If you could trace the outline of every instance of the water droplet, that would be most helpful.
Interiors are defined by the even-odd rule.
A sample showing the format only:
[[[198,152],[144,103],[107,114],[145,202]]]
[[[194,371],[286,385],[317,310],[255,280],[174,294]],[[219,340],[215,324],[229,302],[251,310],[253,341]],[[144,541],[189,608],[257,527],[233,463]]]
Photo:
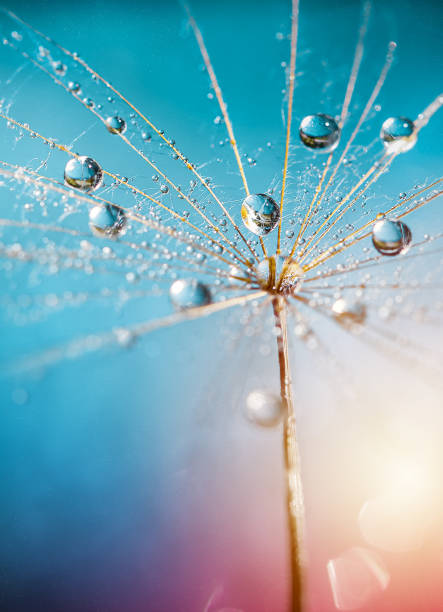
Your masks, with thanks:
[[[73,93],[78,93],[81,91],[81,87],[79,83],[77,82],[70,81],[68,84],[68,90]]]
[[[211,295],[207,286],[200,282],[194,279],[178,279],[172,283],[169,292],[171,301],[176,308],[183,309],[207,305],[211,302]]]
[[[283,405],[280,396],[271,392],[262,390],[256,390],[249,393],[246,399],[246,417],[252,422],[263,427],[272,427],[278,424],[283,415]]]
[[[258,263],[255,269],[255,273],[258,281],[263,289],[274,290],[278,288],[281,292],[286,293],[294,292],[300,287],[303,275],[303,271],[299,265],[293,261],[288,261],[287,256],[279,255],[274,255],[264,259]]]
[[[352,610],[361,608],[386,589],[390,580],[390,576],[382,561],[374,551],[361,547],[354,547],[349,549],[336,558],[329,560],[327,564],[327,569],[335,605],[340,610]]]
[[[62,76],[66,74],[67,68],[61,61],[56,61],[54,62],[53,63],[53,68],[54,70],[57,74]]]
[[[414,123],[410,119],[403,117],[392,117],[385,120],[381,128],[380,137],[382,140],[388,153],[402,153],[408,151],[415,145],[417,138],[417,134]]]
[[[242,282],[249,281],[249,277],[245,271],[240,267],[235,265],[231,265],[229,269],[229,277],[228,281],[230,285],[235,285],[242,284]]]
[[[118,207],[110,205],[103,206],[95,206],[90,209],[89,216],[89,225],[94,234],[101,236],[115,237],[121,232],[125,225],[126,219],[124,212]]]
[[[393,256],[406,253],[412,241],[412,235],[408,226],[400,221],[388,219],[381,219],[374,224],[372,231],[372,242],[377,251],[383,255]]]
[[[126,124],[125,120],[118,116],[109,116],[105,121],[106,126],[108,131],[113,134],[117,134],[118,133],[123,134],[126,129]]]
[[[160,187],[160,189],[161,193],[166,194],[169,192],[169,187],[167,185],[163,184]]]
[[[278,223],[280,215],[279,209],[275,201],[269,196],[265,194],[250,194],[243,201],[241,210],[241,214],[243,222],[248,229],[255,234],[261,236],[266,235],[274,229]]]
[[[83,191],[91,191],[97,188],[101,184],[103,176],[101,168],[95,160],[86,156],[80,156],[69,160],[65,166],[64,175],[65,182],[70,186]]]
[[[302,121],[300,125],[299,132],[300,138],[304,145],[312,149],[317,149],[323,152],[329,152],[335,149],[338,144],[340,136],[340,129],[334,118],[328,115],[319,112],[318,114],[306,116]]]
[[[362,325],[366,319],[366,306],[360,301],[351,299],[339,298],[334,303],[332,307],[332,311],[335,318],[338,322],[346,326]]]

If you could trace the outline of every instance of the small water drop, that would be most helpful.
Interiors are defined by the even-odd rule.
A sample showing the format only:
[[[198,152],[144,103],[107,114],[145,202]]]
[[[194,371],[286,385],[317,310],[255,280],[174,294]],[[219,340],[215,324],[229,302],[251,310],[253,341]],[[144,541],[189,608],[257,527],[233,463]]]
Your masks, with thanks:
[[[67,185],[86,192],[94,190],[101,184],[103,176],[101,168],[95,160],[86,156],[79,156],[68,161],[65,167],[64,174],[64,179]]]
[[[381,128],[380,137],[382,140],[388,153],[403,153],[409,151],[415,144],[417,140],[417,133],[415,127],[414,122],[407,118],[403,117],[392,117],[385,120]]]
[[[333,314],[336,320],[343,325],[347,326],[362,325],[366,319],[366,305],[356,300],[340,298],[333,303],[332,310]]]
[[[322,113],[306,116],[302,121],[300,125],[299,132],[300,138],[304,145],[309,148],[319,150],[323,152],[329,152],[335,149],[338,144],[340,136],[340,129],[337,123],[333,117]]]
[[[80,93],[81,89],[80,83],[71,81],[68,84],[68,90],[73,93]]]
[[[60,61],[54,61],[53,64],[53,68],[56,73],[61,76],[65,75],[67,70],[67,67]]]
[[[283,405],[280,397],[277,395],[268,391],[260,390],[256,390],[249,393],[246,399],[246,417],[252,422],[263,427],[272,427],[278,424],[282,417],[283,413]]]
[[[123,134],[126,130],[126,124],[125,120],[120,117],[115,115],[116,116],[111,116],[106,119],[105,122],[108,131],[113,134],[119,134],[117,133]]]
[[[183,309],[207,305],[211,303],[211,295],[208,287],[204,284],[194,279],[179,279],[174,281],[170,287],[169,293],[171,301],[176,308]]]
[[[384,218],[375,223],[372,230],[372,242],[377,251],[382,255],[393,256],[406,253],[412,241],[412,235],[408,226],[400,221]]]
[[[250,194],[243,201],[241,210],[241,214],[243,222],[248,229],[255,234],[261,236],[268,234],[275,228],[278,223],[280,215],[279,209],[276,203],[271,197],[266,194]]]

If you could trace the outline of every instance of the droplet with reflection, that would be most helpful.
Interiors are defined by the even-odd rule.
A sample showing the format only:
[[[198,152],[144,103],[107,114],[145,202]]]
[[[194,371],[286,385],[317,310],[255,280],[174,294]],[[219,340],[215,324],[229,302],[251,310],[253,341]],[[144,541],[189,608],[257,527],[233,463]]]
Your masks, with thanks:
[[[183,309],[202,306],[209,304],[211,301],[211,293],[206,285],[194,279],[177,279],[170,287],[169,294],[171,301],[176,308]]]
[[[380,137],[383,142],[388,153],[403,153],[409,151],[415,144],[417,140],[417,132],[413,121],[404,117],[390,117],[384,121],[380,133]]]
[[[113,134],[121,133],[119,134],[125,133],[126,127],[126,123],[124,119],[118,116],[109,116],[105,121],[106,126],[109,132]]]
[[[66,164],[64,172],[64,180],[67,185],[85,192],[94,190],[98,188],[102,181],[103,175],[100,165],[93,159],[86,156],[80,156],[70,159]]]
[[[102,206],[95,206],[90,209],[89,214],[89,225],[94,234],[101,237],[103,236],[114,237],[121,233],[126,223],[126,217],[123,211],[118,207],[106,204]]]
[[[403,222],[391,219],[383,218],[376,222],[372,229],[372,241],[374,246],[381,255],[393,256],[406,253],[412,241],[412,234],[408,226]]]
[[[300,139],[306,147],[317,150],[321,152],[329,152],[335,149],[338,144],[340,136],[340,129],[336,121],[332,116],[321,113],[305,116],[300,125],[299,130]]]
[[[263,236],[271,232],[277,225],[279,220],[280,214],[279,208],[274,200],[266,194],[250,194],[243,200],[241,211],[241,216],[244,224],[251,232],[259,236]]]

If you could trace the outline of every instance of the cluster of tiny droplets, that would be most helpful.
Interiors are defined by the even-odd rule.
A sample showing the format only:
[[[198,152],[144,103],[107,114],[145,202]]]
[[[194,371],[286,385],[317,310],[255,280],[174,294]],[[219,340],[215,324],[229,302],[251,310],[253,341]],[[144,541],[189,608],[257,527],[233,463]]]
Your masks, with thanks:
[[[406,265],[385,266],[414,249],[419,255],[437,236],[418,237],[414,245],[411,229],[401,218],[439,194],[439,186],[429,189],[420,184],[389,202],[371,204],[371,191],[363,180],[355,193],[342,186],[360,180],[364,168],[356,178],[352,158],[363,168],[365,151],[351,146],[334,181],[312,201],[329,155],[347,145],[342,140],[343,122],[333,108],[328,115],[314,108],[311,115],[300,118],[293,131],[305,156],[301,168],[294,164],[296,191],[281,218],[279,177],[270,185],[262,185],[260,193],[237,194],[228,207],[222,194],[217,201],[219,179],[200,174],[199,167],[189,160],[175,142],[149,117],[149,123],[75,53],[70,53],[35,32],[10,14],[3,14],[3,42],[78,101],[103,124],[104,138],[120,138],[151,167],[152,177],[149,187],[138,187],[136,181],[105,168],[85,151],[75,151],[9,115],[10,105],[3,99],[0,115],[15,144],[30,137],[64,165],[58,176],[41,180],[40,169],[0,162],[0,181],[14,197],[18,220],[1,220],[1,225],[32,236],[33,243],[17,242],[0,243],[4,271],[30,261],[38,267],[40,278],[71,272],[108,277],[118,274],[122,284],[117,290],[106,287],[95,298],[127,300],[168,294],[174,311],[181,315],[257,293],[270,297],[283,294],[294,316],[293,335],[312,349],[318,346],[310,321],[311,312],[321,312],[350,332],[363,333],[371,309],[384,321],[393,318],[397,311],[409,312],[415,307],[415,282],[403,281],[411,277]],[[373,178],[382,175],[396,156],[407,152],[416,144],[421,118],[416,121],[400,116],[381,120],[376,116],[380,156],[369,159]],[[53,310],[83,304],[93,298],[91,291],[69,291],[61,295],[50,293],[37,297],[5,301],[8,311],[17,323],[36,320]],[[271,392],[263,390],[251,392],[246,401],[246,417],[264,427],[278,424],[283,406]],[[246,169],[257,165],[257,157],[274,149],[274,143],[268,142],[258,149],[258,155],[240,152],[240,160]],[[115,341],[127,347],[138,334],[128,326],[115,332]],[[180,170],[180,183],[162,169],[167,155]],[[230,138],[223,137],[218,143],[217,163],[229,154]],[[74,214],[83,221],[75,227],[63,225],[62,220]],[[274,237],[282,226],[281,252],[275,254]],[[256,318],[262,311],[258,299],[250,306]],[[218,113],[213,124],[224,128],[225,119]],[[209,90],[208,99],[214,100],[214,89]],[[60,244],[61,233],[69,244]],[[432,285],[432,279],[424,278],[424,284]]]

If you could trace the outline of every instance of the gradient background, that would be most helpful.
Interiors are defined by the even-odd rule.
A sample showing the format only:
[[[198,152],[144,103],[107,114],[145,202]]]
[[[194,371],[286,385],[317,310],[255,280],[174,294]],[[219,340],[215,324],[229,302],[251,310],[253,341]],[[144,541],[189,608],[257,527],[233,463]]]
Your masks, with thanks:
[[[285,524],[279,431],[256,431],[241,416],[245,393],[264,380],[277,387],[274,353],[267,355],[260,337],[245,334],[234,312],[155,333],[129,350],[92,354],[35,376],[1,380],[0,462],[2,501],[0,509],[0,608],[6,611],[190,612],[232,610],[278,612],[285,610],[287,591]],[[402,554],[380,552],[392,578],[387,591],[361,609],[368,611],[436,612],[443,608],[443,529],[441,523],[441,393],[403,370],[328,330],[325,339],[340,364],[334,380],[304,347],[297,348],[295,378],[306,495],[309,560],[307,609],[317,612],[335,610],[325,564],[351,546],[366,546],[356,522],[361,504],[389,486],[397,465],[412,462],[431,479],[432,520],[421,549]],[[193,38],[187,34],[182,12],[176,2],[11,2],[6,6],[87,61],[167,130],[191,159],[204,160],[215,156],[211,145],[224,137],[212,121],[219,111],[207,98],[208,84]],[[289,45],[276,39],[276,32],[289,33],[290,6],[286,3],[229,2],[193,2],[194,13],[203,31],[242,147],[260,160],[248,173],[259,192],[281,171],[283,61],[287,60]],[[398,41],[397,61],[379,100],[383,116],[399,114],[415,116],[441,91],[443,7],[440,2],[375,2],[364,66],[354,102],[364,103],[377,75],[387,41]],[[359,2],[302,2],[295,118],[340,104],[357,36],[360,11]],[[1,49],[0,71],[6,97],[15,96],[11,115],[66,143],[90,127],[80,142],[86,152],[125,176],[144,172],[119,141],[112,149],[93,119],[66,94],[26,67],[16,83],[4,84],[20,64],[10,51]],[[67,308],[23,326],[3,308],[0,328],[2,362],[82,334],[170,312],[166,298],[128,304],[88,303],[80,308]],[[442,112],[423,133],[418,144],[383,182],[378,194],[393,196],[413,186],[413,181],[438,176],[443,128]],[[234,191],[240,184],[228,151],[216,174],[217,182]],[[417,233],[443,227],[438,202],[417,218]],[[91,290],[101,279],[60,276],[52,281],[54,291],[76,286]],[[0,141],[2,159],[25,162],[35,155],[30,142],[14,150]],[[29,272],[15,276],[2,269],[4,293],[23,293]],[[358,394],[345,398],[339,375],[350,369]],[[275,144],[270,154],[257,155],[268,140]],[[8,208],[8,193],[0,193],[2,213]],[[427,330],[437,345],[442,333]],[[226,328],[232,331],[235,343],[226,341]],[[377,133],[379,116],[371,124]]]

